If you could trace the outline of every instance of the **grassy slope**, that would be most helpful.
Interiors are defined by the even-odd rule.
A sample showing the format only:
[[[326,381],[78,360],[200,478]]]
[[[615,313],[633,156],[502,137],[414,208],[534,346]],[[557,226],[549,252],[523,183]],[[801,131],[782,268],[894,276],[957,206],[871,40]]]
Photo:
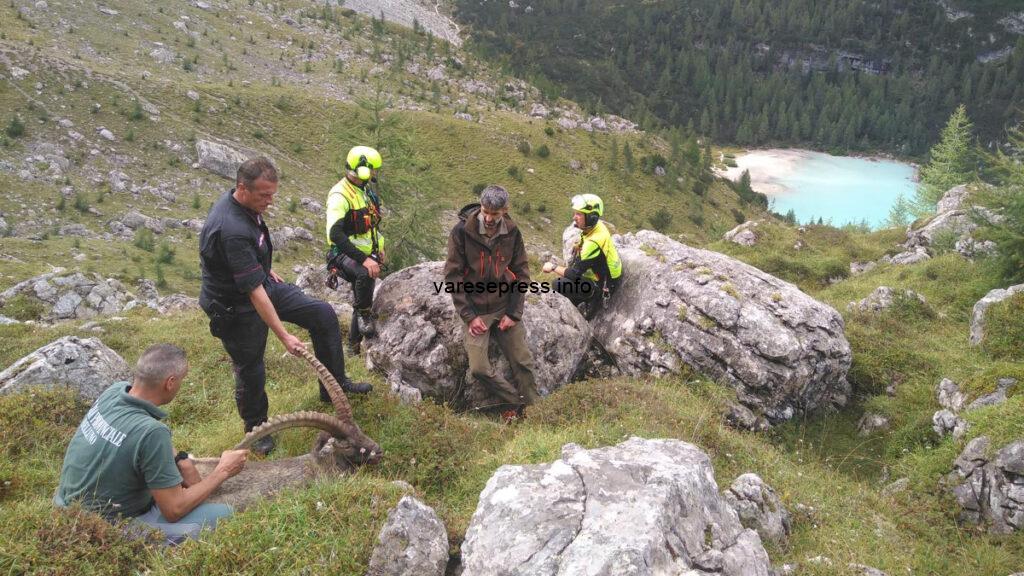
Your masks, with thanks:
[[[9,222],[33,222],[29,232],[53,238],[59,225],[78,221],[94,232],[104,232],[107,222],[132,208],[154,217],[201,218],[214,198],[230,183],[192,167],[196,138],[221,138],[271,155],[283,171],[280,199],[270,224],[308,227],[319,237],[322,216],[285,210],[291,198],[309,197],[320,200],[337,178],[342,155],[354,142],[383,141],[385,148],[384,199],[409,219],[459,207],[472,200],[474,185],[500,182],[511,188],[517,213],[534,245],[556,245],[569,216],[568,197],[586,187],[606,194],[610,218],[627,226],[642,225],[661,207],[674,215],[668,231],[699,239],[716,236],[735,225],[729,209],[739,206],[735,194],[717,183],[704,201],[688,192],[665,193],[656,177],[609,170],[611,135],[543,130],[552,124],[505,109],[511,100],[460,93],[456,83],[473,79],[499,87],[504,78],[469,60],[458,69],[437,42],[431,56],[424,37],[394,29],[375,38],[365,18],[338,14],[325,31],[323,21],[299,18],[300,1],[281,3],[302,27],[283,25],[280,16],[255,11],[244,2],[232,2],[233,12],[208,13],[186,4],[142,13],[138,2],[107,3],[122,13],[112,17],[70,1],[18,20],[14,7],[0,6],[0,50],[12,64],[32,71],[25,79],[0,82],[0,109],[9,111],[1,121],[17,116],[27,124],[25,136],[7,139],[0,153],[15,169],[0,173],[0,182],[9,193],[0,198],[0,210]],[[36,243],[14,238],[0,244],[15,265],[0,278],[0,288],[66,261],[62,255],[70,241]],[[91,269],[127,279],[154,275],[152,259],[126,243],[120,258],[108,258],[112,246],[95,248],[84,242]],[[59,143],[72,161],[65,180],[24,182],[15,175],[43,142]],[[173,230],[163,239],[177,245],[182,266],[167,272],[170,289],[196,291],[189,271],[196,239],[185,230]],[[110,193],[106,175],[113,169],[124,171],[134,184],[155,186],[162,183],[178,194],[176,202],[168,203],[148,194]],[[406,62],[424,69],[446,62],[451,84],[438,85],[439,100],[433,101],[434,84],[398,65],[398,53],[411,53]],[[656,152],[667,153],[663,142],[644,133],[617,137],[619,147],[630,141],[637,158]],[[372,114],[356,103],[368,99],[411,110],[384,112],[386,126],[380,135],[373,132]],[[57,211],[60,187],[68,185],[102,216],[76,212],[73,196]],[[300,245],[282,260],[283,267],[317,259],[318,246]],[[132,118],[138,96],[160,108],[159,119]],[[159,64],[148,56],[158,42],[180,56],[173,64]],[[525,156],[516,149],[521,141],[550,147],[550,157]],[[418,238],[427,257],[440,255],[442,235]],[[186,15],[194,38],[171,25]],[[100,125],[112,131],[118,139],[109,143],[96,135]],[[468,109],[479,122],[454,119],[453,111]],[[243,32],[234,27],[229,14],[253,22]],[[699,229],[687,217],[700,208],[705,226]],[[334,54],[344,57],[344,74],[333,71]],[[66,136],[70,129],[85,135],[85,142],[75,144]],[[586,167],[579,175],[568,168],[571,159]],[[73,129],[58,127],[57,119],[71,120]],[[183,70],[184,60],[197,60],[191,72]],[[519,182],[508,174],[513,165],[522,174]]]
[[[827,279],[843,272],[849,261],[874,259],[891,249],[898,233],[859,234],[812,226],[801,236],[793,229],[772,227],[760,246],[747,249],[724,243],[711,245],[790,280],[841,310],[880,284],[917,289],[929,299],[929,310],[911,308],[874,316],[845,315],[855,360],[852,376],[863,398],[842,412],[787,425],[765,437],[724,429],[720,415],[728,391],[695,378],[580,382],[558,392],[536,409],[527,423],[510,428],[431,405],[403,407],[379,393],[355,402],[358,421],[388,450],[382,466],[275,499],[232,520],[206,542],[168,552],[127,543],[85,515],[54,515],[48,507],[64,448],[85,408],[61,394],[26,394],[0,399],[0,526],[0,571],[55,573],[233,573],[362,572],[385,513],[401,494],[389,480],[405,479],[444,517],[455,551],[486,479],[500,464],[551,461],[565,441],[598,447],[632,434],[681,438],[699,444],[713,456],[720,485],[752,469],[780,491],[787,505],[807,504],[816,512],[799,518],[788,546],[769,551],[776,564],[827,555],[835,566],[808,566],[805,574],[843,574],[847,562],[869,563],[893,574],[1006,574],[1021,567],[1022,536],[988,537],[954,524],[951,500],[935,488],[963,443],[933,441],[930,430],[935,384],[944,375],[958,380],[974,395],[991,390],[998,375],[1024,375],[1021,363],[994,359],[966,345],[967,319],[972,303],[994,285],[984,265],[967,263],[952,255],[908,268],[887,267],[828,287]],[[365,131],[365,112],[350,102],[324,98],[315,88],[333,75],[325,62],[257,75],[256,53],[298,56],[298,31],[252,16],[255,45],[238,42],[209,46],[205,38],[224,36],[231,20],[182,5],[175,8],[216,28],[192,47],[163,14],[146,12],[147,26],[129,26],[133,3],[117,2],[123,16],[112,21],[82,6],[73,33],[49,31],[47,15],[31,30],[8,6],[0,7],[4,48],[22,48],[31,36],[40,53],[19,52],[21,67],[39,66],[29,78],[0,90],[0,107],[29,117],[28,133],[2,152],[4,158],[22,158],[31,142],[56,139],[55,117],[67,117],[92,140],[95,126],[105,125],[121,138],[94,159],[83,146],[71,181],[105,217],[55,211],[58,184],[27,184],[1,173],[0,209],[9,215],[32,207],[44,218],[79,221],[96,231],[131,204],[149,215],[161,215],[152,198],[110,193],[100,205],[90,174],[107,174],[109,152],[135,157],[120,168],[134,179],[180,183],[179,200],[165,213],[183,217],[201,216],[224,182],[172,163],[165,139],[189,147],[192,134],[244,139],[260,130],[266,139],[255,146],[273,155],[286,171],[281,195],[319,197],[332,180],[339,152]],[[473,184],[492,181],[510,183],[520,210],[528,200],[534,210],[522,216],[532,243],[554,244],[568,215],[563,200],[585,183],[565,168],[570,158],[606,164],[610,139],[581,133],[545,135],[542,122],[495,110],[485,101],[481,125],[451,119],[451,107],[437,113],[409,111],[396,115],[413,154],[394,177],[412,185],[401,189],[451,209],[470,199]],[[172,339],[188,348],[193,371],[169,418],[179,446],[208,456],[230,446],[241,430],[232,403],[229,363],[197,312],[160,320],[147,311],[134,311],[122,322],[104,321],[103,341],[130,360],[151,343]],[[61,263],[123,276],[153,275],[152,256],[128,243],[50,238],[46,240],[0,239],[0,253],[18,259],[3,261],[1,287]],[[711,194],[720,207],[705,206],[710,233],[693,228],[688,218],[695,199],[660,193],[653,178],[641,177],[607,198],[612,220],[628,231],[662,203],[675,213],[672,230],[698,243],[730,227],[734,196],[719,188]],[[317,407],[312,375],[271,341],[268,357],[272,409],[277,412]],[[0,327],[0,367],[64,334],[92,335],[71,323],[54,328]],[[1024,434],[1020,395],[1001,406],[970,414],[974,434],[989,433],[999,443]],[[170,290],[195,291],[194,239],[181,229],[167,235],[179,252],[166,274]],[[156,66],[138,46],[140,36],[200,57],[199,73]],[[131,94],[101,78],[102,73],[118,77],[162,109],[161,121],[130,120]],[[855,432],[857,418],[868,408],[893,418],[891,432],[861,439]],[[319,227],[319,218],[301,211],[289,214],[281,201],[272,223]],[[879,493],[886,468],[890,478],[910,477],[912,490],[886,499]],[[536,146],[548,141],[552,157],[524,159],[515,146],[524,137]],[[39,80],[47,87],[35,98],[52,110],[42,125],[25,96]],[[296,432],[285,436],[281,455],[305,452],[311,437]],[[316,259],[314,245],[284,255],[280,268]],[[536,169],[520,185],[506,175],[510,164]],[[623,177],[601,168],[594,183],[608,190]],[[222,49],[238,71],[220,72]],[[189,87],[202,93],[199,107],[183,95]],[[371,66],[358,59],[341,79]],[[384,384],[353,361],[355,374]],[[896,398],[884,396],[885,385],[898,381]],[[640,207],[640,214],[621,213],[629,200]],[[141,80],[141,69],[160,70],[148,81]],[[78,7],[51,3],[51,13]],[[395,93],[403,81],[384,76]],[[284,86],[273,86],[269,74],[285,78]],[[242,90],[241,78],[261,78]],[[85,263],[70,259],[77,251],[87,255]],[[233,3],[239,14],[247,14],[246,3]],[[791,249],[799,237],[807,247]],[[403,91],[427,91],[414,84]]]

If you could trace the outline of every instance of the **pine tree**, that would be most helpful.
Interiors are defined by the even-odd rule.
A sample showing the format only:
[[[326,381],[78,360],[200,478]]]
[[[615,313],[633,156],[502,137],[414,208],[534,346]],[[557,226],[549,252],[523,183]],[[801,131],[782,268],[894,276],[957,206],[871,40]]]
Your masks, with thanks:
[[[909,224],[911,209],[911,203],[901,193],[890,208],[888,217],[885,223],[886,228],[904,228]]]
[[[1011,156],[999,151],[991,161],[1000,177],[1000,185],[983,199],[984,203],[998,210],[1004,218],[994,223],[985,218],[980,218],[978,223],[984,226],[983,237],[995,241],[1004,278],[1011,283],[1024,282],[1024,129],[1019,126],[1010,132],[1008,149],[1015,151]]]
[[[946,191],[953,187],[971,181],[975,176],[971,138],[972,125],[967,115],[965,106],[961,104],[953,113],[942,132],[940,140],[931,150],[929,162],[920,170],[920,182],[913,204],[914,214],[921,215],[933,212],[938,201]]]

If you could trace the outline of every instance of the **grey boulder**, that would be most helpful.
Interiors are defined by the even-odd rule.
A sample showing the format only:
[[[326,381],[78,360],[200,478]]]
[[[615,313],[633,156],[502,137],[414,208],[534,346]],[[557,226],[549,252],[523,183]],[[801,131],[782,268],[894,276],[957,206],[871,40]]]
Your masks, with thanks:
[[[745,473],[735,479],[731,486],[723,494],[724,498],[737,513],[743,526],[757,531],[762,541],[780,544],[786,540],[791,531],[791,517],[774,490],[755,473]]]
[[[238,166],[248,159],[258,155],[249,151],[241,151],[221,143],[200,139],[195,142],[199,167],[219,176],[232,180],[236,179]]]
[[[897,290],[887,286],[879,286],[870,294],[862,300],[855,302],[850,302],[847,306],[847,311],[872,312],[879,312],[891,308],[897,301],[902,300],[917,301],[925,305],[925,300],[923,296],[912,290]]]
[[[768,576],[770,562],[756,531],[743,528],[735,511],[719,495],[709,457],[694,445],[682,441],[632,438],[616,446],[585,450],[574,444],[563,446],[561,458],[553,463],[527,466],[501,466],[486,484],[462,544],[463,576],[542,576],[587,574],[591,576],[644,575],[686,575]]]
[[[443,576],[448,560],[448,541],[446,529],[434,510],[414,497],[406,495],[402,498],[396,506],[388,512],[387,519],[378,537],[378,542],[373,551],[366,576]]]
[[[993,305],[1001,302],[1020,292],[1024,291],[1024,284],[1010,286],[1005,289],[994,289],[990,291],[980,300],[973,306],[970,328],[970,341],[972,345],[977,345],[981,343],[984,338],[986,319],[986,313],[989,307]]]
[[[954,470],[947,477],[947,483],[954,485],[952,491],[960,508],[961,521],[986,525],[989,532],[1007,534],[1024,528],[1024,440],[1018,440],[999,449],[993,458],[989,454],[991,441],[983,436],[970,441],[954,463]]]
[[[662,375],[678,373],[687,365],[708,376],[732,385],[741,403],[773,424],[819,409],[844,405],[852,389],[846,378],[851,362],[851,348],[844,334],[844,321],[836,310],[804,294],[795,286],[725,255],[684,245],[658,233],[645,230],[614,237],[624,268],[621,286],[609,303],[592,321],[594,336],[622,372],[631,375]],[[567,256],[578,232],[571,228],[562,237]]]
[[[37,386],[49,389],[68,388],[76,391],[83,401],[92,402],[114,382],[131,378],[131,370],[128,365],[120,356],[97,339],[66,336],[42,347],[14,363],[0,374],[0,393],[5,394],[16,392]]]
[[[404,400],[413,401],[427,397],[459,407],[481,406],[492,400],[478,384],[467,376],[468,359],[463,346],[463,323],[452,304],[451,295],[436,288],[444,281],[443,262],[426,262],[390,274],[379,286],[374,297],[373,310],[377,315],[378,336],[364,342],[367,366],[386,375],[392,391]],[[527,294],[523,320],[527,333],[526,340],[534,359],[534,375],[541,394],[546,394],[569,382],[577,373],[585,357],[591,338],[590,326],[566,298],[554,293]],[[490,355],[494,370],[512,382],[511,370],[492,337]]]

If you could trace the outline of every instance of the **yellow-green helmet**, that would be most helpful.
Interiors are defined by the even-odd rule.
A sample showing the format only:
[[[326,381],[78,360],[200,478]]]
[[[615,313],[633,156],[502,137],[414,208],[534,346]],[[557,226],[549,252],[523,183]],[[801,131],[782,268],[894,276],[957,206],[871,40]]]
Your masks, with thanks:
[[[376,170],[382,166],[382,158],[380,154],[376,149],[365,146],[354,146],[348,153],[346,159],[346,167],[350,170],[355,172],[358,178],[365,181],[370,179],[372,174],[371,169]]]
[[[579,212],[586,214],[596,213],[598,217],[603,216],[603,211],[604,207],[603,202],[600,197],[594,194],[588,193],[574,196],[571,201],[573,210]]]
[[[588,229],[596,225],[599,219],[603,214],[604,205],[600,197],[594,194],[588,193],[574,196],[571,201],[572,209],[585,215],[585,227]]]

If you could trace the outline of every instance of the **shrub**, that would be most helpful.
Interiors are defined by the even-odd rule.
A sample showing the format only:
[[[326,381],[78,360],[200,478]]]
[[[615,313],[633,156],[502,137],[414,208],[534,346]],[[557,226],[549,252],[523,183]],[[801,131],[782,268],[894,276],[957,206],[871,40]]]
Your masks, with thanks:
[[[19,116],[13,116],[5,130],[6,135],[11,138],[17,138],[23,136],[25,132],[25,125]]]
[[[536,151],[538,157],[542,158],[548,158],[550,154],[550,149],[546,144],[542,144]]]
[[[523,182],[523,177],[521,172],[518,166],[513,165],[508,167],[507,171],[508,175],[514,179],[519,182]]]
[[[482,183],[474,184],[472,190],[474,195],[478,197],[482,192],[486,188],[487,184]]]
[[[158,264],[169,264],[173,262],[175,255],[175,249],[170,244],[165,241],[160,244],[157,250],[155,259]]]
[[[532,148],[528,141],[522,140],[517,146],[518,151],[525,156],[529,156],[531,152]]]
[[[673,214],[663,207],[662,207],[649,217],[649,221],[656,231],[663,232],[670,226],[673,219]]]
[[[155,247],[155,238],[153,232],[147,228],[141,228],[136,231],[134,238],[134,245],[139,248],[148,252],[152,252]]]
[[[746,218],[742,211],[732,207],[731,212],[737,224],[743,224],[746,220]]]
[[[157,263],[155,270],[156,276],[155,285],[159,288],[166,288],[167,284],[166,278],[161,264]]]
[[[193,196],[191,204],[192,209],[198,210],[201,206],[201,203],[200,198],[198,192],[196,192]]]
[[[297,212],[298,206],[298,200],[295,196],[291,196],[289,201],[287,209],[291,214]]]
[[[74,201],[74,208],[83,214],[89,210],[90,206],[85,196],[80,193],[76,193]]]
[[[545,134],[550,137],[550,136],[554,136],[555,132],[554,128],[550,126],[546,126],[544,130]]]
[[[141,104],[139,100],[135,99],[133,107],[129,115],[129,119],[135,121],[142,120],[144,117],[144,111]]]

